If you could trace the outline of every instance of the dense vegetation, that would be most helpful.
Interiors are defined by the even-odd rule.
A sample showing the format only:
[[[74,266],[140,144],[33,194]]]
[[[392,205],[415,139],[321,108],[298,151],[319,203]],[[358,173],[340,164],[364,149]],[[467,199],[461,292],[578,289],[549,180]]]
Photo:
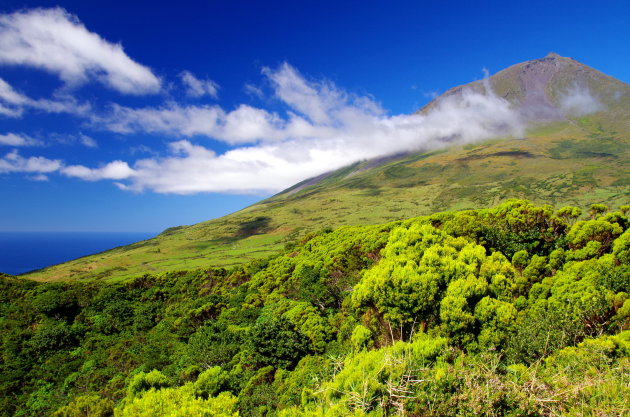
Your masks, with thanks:
[[[0,368],[0,416],[351,416],[420,415],[599,416],[629,413],[630,381],[630,205],[611,211],[604,205],[593,205],[587,214],[574,207],[535,206],[526,201],[512,200],[492,209],[444,213],[376,226],[347,227],[310,234],[278,254],[232,269],[204,269],[147,275],[119,283],[97,281],[41,283],[5,276],[0,279],[0,326],[2,345]]]

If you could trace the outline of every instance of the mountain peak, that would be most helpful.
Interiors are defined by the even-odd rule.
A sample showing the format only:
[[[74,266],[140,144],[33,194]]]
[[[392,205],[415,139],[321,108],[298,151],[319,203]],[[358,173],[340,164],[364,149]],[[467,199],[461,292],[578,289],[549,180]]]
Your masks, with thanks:
[[[550,52],[545,56],[545,59],[553,58],[551,59],[559,58],[563,58],[563,57],[554,52]]]
[[[487,87],[491,89],[492,93],[510,102],[514,110],[518,112],[524,121],[545,121],[562,120],[568,117],[566,108],[567,98],[572,92],[578,92],[580,101],[590,100],[593,104],[592,109],[604,107],[593,105],[600,101],[605,105],[615,95],[619,96],[621,91],[628,91],[628,85],[570,58],[561,56],[554,52],[550,52],[543,58],[535,59],[516,64],[498,72],[483,81],[477,81],[450,89],[432,101],[417,113],[425,114],[436,107],[447,97],[459,96],[465,91],[472,91],[482,94],[488,94]]]

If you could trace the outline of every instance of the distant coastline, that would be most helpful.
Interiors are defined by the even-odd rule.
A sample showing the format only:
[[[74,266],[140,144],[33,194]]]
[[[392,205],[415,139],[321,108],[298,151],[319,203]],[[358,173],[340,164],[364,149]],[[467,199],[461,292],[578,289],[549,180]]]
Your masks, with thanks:
[[[153,237],[157,233],[145,232],[0,232],[0,272],[13,275],[17,275],[32,271],[117,247],[133,243]]]

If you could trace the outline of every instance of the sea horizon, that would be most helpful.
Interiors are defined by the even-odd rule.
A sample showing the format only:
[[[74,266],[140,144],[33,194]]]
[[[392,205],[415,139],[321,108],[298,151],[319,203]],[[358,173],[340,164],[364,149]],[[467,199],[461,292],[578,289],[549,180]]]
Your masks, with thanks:
[[[130,244],[156,236],[156,232],[42,232],[30,231],[24,232],[9,231],[0,233],[0,273],[12,275],[18,275],[33,271],[118,247]]]

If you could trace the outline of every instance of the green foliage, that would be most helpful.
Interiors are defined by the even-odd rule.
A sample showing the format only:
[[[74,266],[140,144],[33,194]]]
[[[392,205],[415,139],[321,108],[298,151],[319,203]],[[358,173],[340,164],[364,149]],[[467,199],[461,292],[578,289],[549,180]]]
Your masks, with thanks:
[[[369,329],[362,325],[357,325],[354,329],[351,336],[351,340],[353,348],[357,351],[361,351],[367,349],[373,345],[372,336],[373,338],[373,333]]]
[[[513,331],[517,316],[517,308],[511,303],[497,300],[490,297],[484,297],[475,307],[474,314],[475,318],[479,324],[481,329],[478,336],[478,341],[480,350],[489,350],[502,351],[509,337]]]
[[[295,325],[297,329],[309,339],[312,351],[318,353],[324,353],[328,341],[332,341],[332,335],[333,331],[328,322],[325,318],[321,316],[318,310],[307,302],[292,302],[287,307],[291,306],[282,316]]]
[[[208,369],[199,375],[195,383],[193,384],[195,396],[207,399],[218,394],[226,388],[229,377],[220,367],[216,366],[215,367]]]
[[[591,219],[594,219],[608,211],[608,207],[606,205],[602,204],[592,204],[590,207],[588,212]]]
[[[578,207],[571,206],[563,207],[557,211],[556,215],[564,220],[565,222],[570,223],[574,222],[578,218],[582,215],[582,210]]]
[[[120,407],[115,409],[114,417],[186,417],[190,416],[211,417],[238,417],[236,409],[237,399],[229,393],[222,393],[215,397],[205,399],[193,395],[193,388],[190,383],[178,388],[151,389],[140,396],[134,397],[123,403]]]
[[[415,324],[433,322],[438,313],[436,307],[448,283],[478,268],[481,258],[485,257],[483,248],[467,243],[465,239],[452,237],[429,225],[414,222],[409,228],[402,227],[392,230],[387,246],[382,251],[383,259],[376,265],[365,273],[364,277],[355,287],[352,297],[353,306],[359,309],[374,309],[389,325],[390,337],[401,339],[413,331]]]
[[[277,395],[277,406],[279,409],[308,404],[313,397],[314,393],[324,381],[329,379],[333,374],[333,363],[329,358],[322,356],[306,356],[301,360],[293,371],[278,370],[275,376],[274,384]]]
[[[618,263],[623,264],[630,265],[630,229],[627,230],[616,239],[613,245],[613,254],[616,259]]]
[[[445,213],[382,225],[322,230],[293,243],[277,254],[231,270],[209,268],[145,275],[123,282],[90,282],[38,283],[0,275],[0,417],[104,415],[108,416],[172,416],[187,415],[252,416],[519,415],[621,415],[628,392],[627,376],[630,335],[630,241],[627,216],[622,212],[597,212],[597,218],[579,222],[576,208],[553,209],[514,199],[492,209]]]
[[[277,401],[276,396],[276,392],[272,384],[275,374],[275,370],[271,365],[260,369],[250,378],[242,389],[239,395],[239,405],[240,415],[247,417],[254,417],[265,416],[272,412],[273,405]]]
[[[29,342],[30,347],[35,354],[42,355],[47,355],[59,350],[66,349],[75,345],[77,341],[77,335],[73,328],[69,325],[62,321],[51,321],[42,326],[39,327],[33,335]]]
[[[60,283],[53,284],[44,291],[37,293],[32,300],[32,307],[38,312],[49,317],[60,319],[71,319],[77,314],[79,307],[76,295],[72,289],[65,285]]]
[[[129,397],[134,397],[139,395],[143,392],[152,389],[157,389],[167,387],[171,384],[168,378],[159,371],[153,369],[150,373],[140,372],[132,377],[129,383],[127,390]]]
[[[515,253],[524,250],[531,254],[546,254],[563,241],[559,238],[563,235],[566,225],[562,220],[554,215],[552,207],[548,205],[536,206],[525,200],[509,200],[503,204],[493,209],[481,212],[483,219],[480,223],[479,234],[488,248],[502,252],[506,257],[511,259]]]
[[[205,369],[229,363],[236,354],[240,351],[243,338],[240,332],[231,330],[224,324],[217,322],[210,322],[199,328],[189,339],[180,362],[184,365],[196,365]]]
[[[529,263],[529,255],[526,250],[521,250],[517,252],[512,256],[512,264],[513,264],[515,268],[519,269],[521,272]]]
[[[82,417],[86,416],[95,417],[112,417],[114,410],[114,405],[113,401],[101,397],[95,394],[77,396],[72,402],[56,411],[53,417]]]
[[[623,230],[618,223],[612,223],[602,220],[592,220],[588,221],[579,221],[571,228],[567,235],[567,240],[569,247],[578,253],[573,257],[580,260],[600,256],[609,251],[613,242],[618,236],[622,234]]]
[[[548,269],[547,258],[542,256],[533,255],[529,262],[527,266],[522,272],[522,276],[525,281],[528,285],[542,281],[543,278],[548,275],[549,271]]]
[[[486,280],[472,276],[451,282],[448,288],[445,296],[440,305],[440,318],[445,331],[450,335],[457,344],[461,346],[473,343],[476,324],[476,320],[474,314],[475,306],[488,293],[488,286]]]
[[[328,383],[324,384],[320,390],[323,396],[321,400],[329,407],[340,403],[352,411],[368,412],[376,409],[378,405],[382,410],[395,409],[399,406],[397,394],[406,392],[412,385],[417,378],[416,371],[427,366],[444,350],[447,342],[445,338],[432,338],[422,334],[418,334],[411,343],[401,342],[396,342],[392,346],[378,350],[364,351],[346,358],[344,368]]]
[[[280,318],[260,323],[253,327],[249,336],[249,341],[255,363],[264,366],[270,365],[282,369],[292,369],[302,357],[309,353],[311,347],[307,337],[297,329],[288,319],[283,318]]]

